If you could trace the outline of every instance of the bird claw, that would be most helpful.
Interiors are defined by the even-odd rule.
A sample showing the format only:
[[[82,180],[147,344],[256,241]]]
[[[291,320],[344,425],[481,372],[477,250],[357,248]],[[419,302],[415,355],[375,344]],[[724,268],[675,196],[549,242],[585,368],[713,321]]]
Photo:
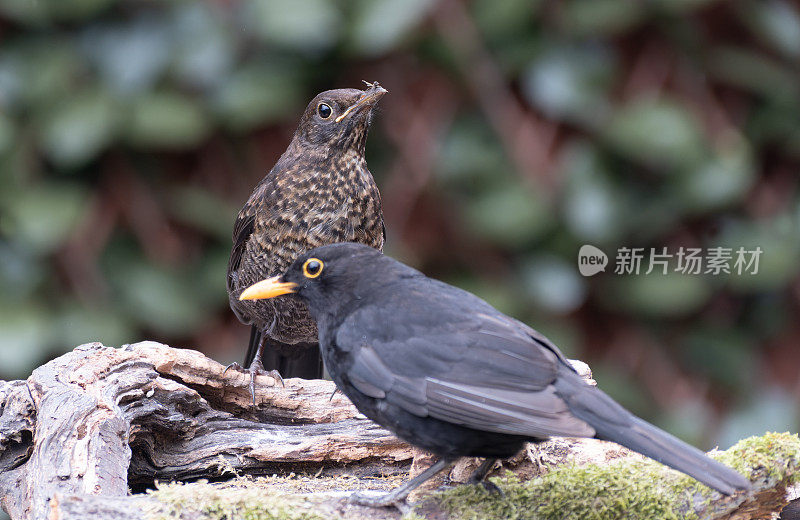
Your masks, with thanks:
[[[230,369],[238,370],[246,373],[250,375],[249,389],[254,407],[257,407],[256,396],[256,384],[255,386],[256,377],[260,375],[268,375],[280,383],[282,387],[286,387],[283,378],[277,370],[266,371],[259,363],[254,363],[248,368],[243,368],[238,362],[233,362],[227,366],[223,372],[223,375]]]
[[[250,367],[251,368],[244,370],[250,374],[250,381],[249,388],[254,407],[257,407],[255,393],[256,395],[256,384],[255,386],[256,377],[260,375],[267,375],[280,382],[283,388],[285,386],[283,378],[277,370],[273,370],[267,371],[261,367],[255,365]]]
[[[285,384],[283,379],[281,375],[277,370],[273,369],[265,373],[269,375],[279,382],[280,382],[281,386],[285,388]]]
[[[241,371],[244,368],[237,362],[233,362],[226,366],[226,367],[222,374],[224,376],[227,372],[228,370],[233,368],[233,369]]]

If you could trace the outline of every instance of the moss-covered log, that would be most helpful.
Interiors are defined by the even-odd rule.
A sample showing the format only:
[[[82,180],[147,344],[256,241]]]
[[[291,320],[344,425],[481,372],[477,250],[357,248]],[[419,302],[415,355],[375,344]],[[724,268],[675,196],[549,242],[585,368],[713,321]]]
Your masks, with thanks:
[[[82,346],[34,371],[28,381],[0,382],[0,503],[12,518],[104,519],[115,520],[138,518],[233,519],[400,518],[395,510],[376,511],[347,504],[346,497],[353,489],[385,490],[404,480],[415,455],[414,471],[426,458],[358,414],[351,404],[326,381],[287,380],[284,388],[267,376],[260,381],[256,408],[250,402],[246,377],[233,370],[224,375],[222,366],[198,353],[147,342],[115,349],[96,344]],[[495,481],[505,493],[491,496],[481,487],[464,486],[418,494],[414,514],[435,518],[528,518],[735,519],[768,518],[787,503],[787,490],[798,481],[800,439],[790,434],[769,434],[740,442],[728,451],[712,454],[750,477],[755,489],[749,494],[724,497],[689,478],[611,443],[585,439],[556,439],[530,448],[495,471]],[[474,461],[463,461],[449,475],[451,481],[463,480]],[[155,481],[194,481],[190,483],[159,484]],[[221,480],[215,483],[199,482],[198,478]],[[155,491],[131,493],[155,486]]]

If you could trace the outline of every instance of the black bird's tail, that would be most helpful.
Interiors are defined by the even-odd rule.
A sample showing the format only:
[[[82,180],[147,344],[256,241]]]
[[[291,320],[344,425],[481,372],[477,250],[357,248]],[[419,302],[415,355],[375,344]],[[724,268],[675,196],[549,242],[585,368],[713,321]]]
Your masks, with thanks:
[[[726,495],[730,495],[739,490],[747,490],[751,488],[750,482],[742,475],[725,465],[708,457],[705,453],[662,430],[633,415],[596,387],[588,385],[566,366],[560,370],[571,372],[560,374],[555,385],[557,393],[564,399],[573,415],[586,422],[594,428],[598,439],[612,441],[686,474]]]

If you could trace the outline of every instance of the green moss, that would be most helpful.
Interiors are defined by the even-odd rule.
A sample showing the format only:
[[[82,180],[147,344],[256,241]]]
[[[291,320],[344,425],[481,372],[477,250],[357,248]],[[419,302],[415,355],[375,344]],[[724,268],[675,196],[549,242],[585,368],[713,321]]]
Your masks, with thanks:
[[[492,480],[504,491],[502,496],[490,493],[480,486],[460,486],[433,496],[455,519],[472,520],[484,519],[523,520],[587,519],[596,520],[697,520],[696,511],[704,512],[717,495],[694,479],[650,460],[624,459],[610,464],[557,467],[543,477],[522,482],[512,474]],[[162,506],[151,511],[150,519],[201,518],[211,520],[329,520],[336,515],[322,506],[314,492],[365,488],[364,480],[353,477],[319,477],[292,475],[287,477],[237,478],[225,483],[161,484],[152,494]],[[800,437],[786,433],[768,433],[762,436],[745,439],[726,451],[712,453],[713,457],[749,477],[757,486],[772,487],[779,483],[789,484],[800,481]],[[371,481],[370,488],[390,489],[399,484],[403,477],[395,476]],[[405,515],[403,520],[420,520],[423,509]]]
[[[232,519],[251,520],[328,520],[330,515],[314,510],[315,502],[307,497],[286,495],[269,489],[268,487],[248,479],[238,479],[229,484],[222,485],[199,482],[188,484],[161,484],[151,494],[157,498],[162,507],[150,512],[149,519],[154,520],[162,520],[182,518],[202,518],[210,520],[228,520]]]
[[[800,474],[797,470],[800,463],[800,438],[797,434],[769,432],[759,437],[751,437],[740,441],[728,450],[713,455],[716,459],[746,475],[751,475],[756,471],[764,473],[763,478],[778,481],[788,478],[791,483],[800,481]]]
[[[694,519],[696,509],[702,510],[712,500],[712,490],[691,478],[651,460],[623,460],[618,463],[604,465],[568,466],[557,468],[543,477],[523,482],[510,475],[492,480],[503,490],[504,496],[489,493],[479,486],[461,486],[438,494],[435,499],[455,518],[466,520],[489,519],[530,520],[581,519],[604,520],[609,519],[663,520]],[[741,441],[727,451],[711,455],[754,480],[766,480],[768,486],[784,481],[788,484],[800,479],[800,438],[792,434],[768,433],[760,437],[753,437]]]

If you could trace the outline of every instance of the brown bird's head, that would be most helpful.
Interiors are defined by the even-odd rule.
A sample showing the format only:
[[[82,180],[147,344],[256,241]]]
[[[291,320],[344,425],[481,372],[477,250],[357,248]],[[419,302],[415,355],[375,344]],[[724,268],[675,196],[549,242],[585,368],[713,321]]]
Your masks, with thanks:
[[[310,102],[303,115],[294,136],[294,142],[304,147],[320,147],[326,150],[337,149],[343,152],[351,150],[363,155],[368,130],[373,109],[379,100],[387,91],[376,82],[367,84],[368,88],[364,90],[352,89],[331,90],[320,93]]]

